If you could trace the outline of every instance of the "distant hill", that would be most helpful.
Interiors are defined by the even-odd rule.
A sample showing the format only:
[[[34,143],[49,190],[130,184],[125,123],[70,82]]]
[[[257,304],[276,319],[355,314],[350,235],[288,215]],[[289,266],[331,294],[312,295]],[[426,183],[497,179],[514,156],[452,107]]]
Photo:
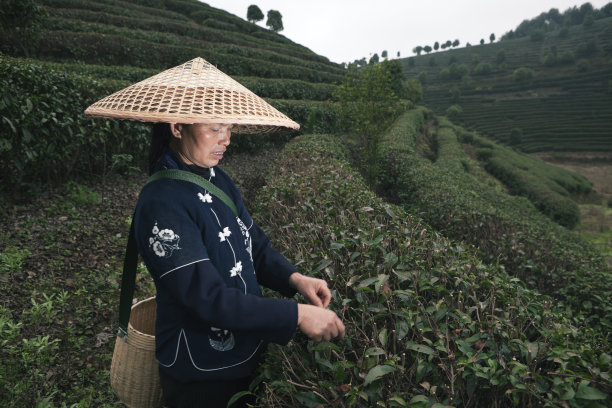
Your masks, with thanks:
[[[424,104],[439,114],[447,114],[452,120],[495,140],[515,146],[526,152],[547,151],[612,151],[612,18],[609,17],[548,32],[536,29],[532,35],[488,44],[467,46],[463,48],[402,59],[407,78],[419,78],[424,86]]]

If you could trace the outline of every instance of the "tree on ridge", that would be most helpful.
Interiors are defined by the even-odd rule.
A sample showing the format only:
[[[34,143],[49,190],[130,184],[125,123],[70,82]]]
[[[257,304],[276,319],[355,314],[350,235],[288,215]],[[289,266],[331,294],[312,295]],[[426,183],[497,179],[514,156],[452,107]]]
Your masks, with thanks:
[[[269,10],[267,13],[267,19],[266,24],[269,28],[275,32],[278,32],[283,30],[284,29],[282,21],[282,16],[280,12],[276,10]]]
[[[252,23],[255,23],[260,21],[264,19],[264,15],[260,8],[256,5],[250,5],[247,10],[247,20]]]

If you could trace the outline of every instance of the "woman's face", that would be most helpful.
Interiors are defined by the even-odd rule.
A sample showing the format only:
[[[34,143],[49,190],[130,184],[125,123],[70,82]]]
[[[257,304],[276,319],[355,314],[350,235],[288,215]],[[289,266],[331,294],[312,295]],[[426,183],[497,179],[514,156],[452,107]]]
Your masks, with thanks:
[[[195,164],[204,167],[211,167],[216,166],[223,157],[225,151],[230,142],[232,124],[205,124],[201,123],[188,125],[182,124],[170,124],[171,129],[173,136],[173,143],[176,152],[186,164]]]

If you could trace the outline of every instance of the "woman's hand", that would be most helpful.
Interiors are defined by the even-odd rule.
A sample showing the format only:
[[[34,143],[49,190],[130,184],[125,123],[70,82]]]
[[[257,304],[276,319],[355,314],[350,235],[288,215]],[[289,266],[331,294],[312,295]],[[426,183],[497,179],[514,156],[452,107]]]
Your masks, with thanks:
[[[294,272],[289,279],[289,284],[305,297],[307,302],[312,305],[324,308],[327,308],[331,299],[331,293],[325,280],[319,279],[302,275],[298,272]]]
[[[318,342],[323,341],[328,341],[337,337],[341,339],[345,336],[345,327],[343,323],[333,311],[323,308],[311,305],[302,304],[298,304],[298,326],[303,333],[313,340]]]

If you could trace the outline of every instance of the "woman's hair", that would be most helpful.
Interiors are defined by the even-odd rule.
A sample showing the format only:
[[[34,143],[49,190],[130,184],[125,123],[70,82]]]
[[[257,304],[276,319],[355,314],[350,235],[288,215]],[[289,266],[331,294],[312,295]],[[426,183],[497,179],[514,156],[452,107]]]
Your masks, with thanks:
[[[172,136],[169,123],[160,122],[153,124],[152,132],[152,136],[150,145],[149,158],[148,162],[149,164],[149,173],[151,174],[158,160],[164,151],[167,149]]]

